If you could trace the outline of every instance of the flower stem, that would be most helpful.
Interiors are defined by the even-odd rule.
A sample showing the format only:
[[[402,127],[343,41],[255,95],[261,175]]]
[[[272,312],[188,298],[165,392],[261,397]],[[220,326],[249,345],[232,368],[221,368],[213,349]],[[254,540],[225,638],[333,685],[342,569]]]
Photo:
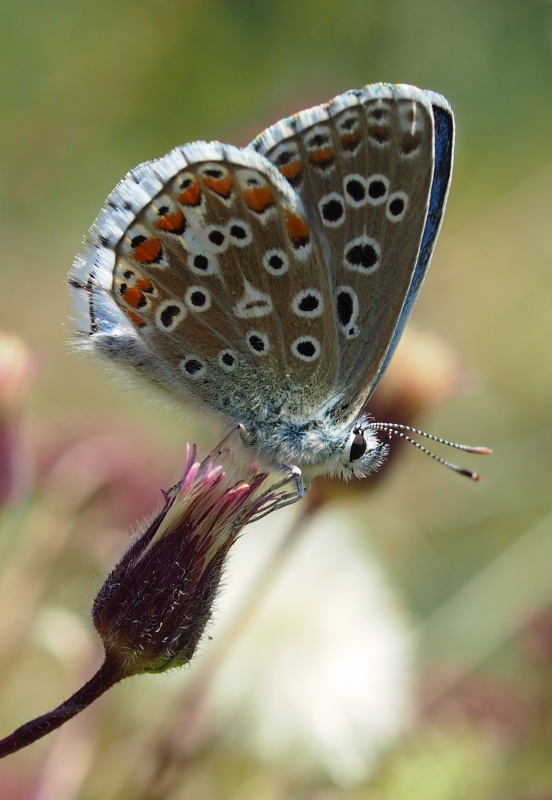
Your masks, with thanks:
[[[104,662],[92,678],[63,703],[56,708],[24,724],[0,741],[0,759],[20,750],[55,730],[89,706],[115,684],[127,676],[121,665],[107,655]]]

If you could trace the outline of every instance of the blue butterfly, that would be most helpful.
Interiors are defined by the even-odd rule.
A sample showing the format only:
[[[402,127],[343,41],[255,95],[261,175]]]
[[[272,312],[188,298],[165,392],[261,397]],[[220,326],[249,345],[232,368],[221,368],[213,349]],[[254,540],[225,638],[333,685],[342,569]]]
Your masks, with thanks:
[[[389,435],[405,435],[405,426],[373,422],[363,411],[393,354],[424,280],[442,220],[451,177],[455,126],[450,106],[442,96],[407,85],[376,84],[343,93],[332,100],[278,122],[243,149],[215,142],[198,142],[176,148],[163,158],[136,166],[111,193],[89,233],[84,254],[76,259],[70,278],[76,309],[79,338],[98,352],[138,372],[184,401],[190,401],[230,423],[238,423],[251,455],[274,468],[292,467],[306,475],[365,476],[380,466],[387,452]],[[378,439],[377,430],[388,431],[385,441]]]

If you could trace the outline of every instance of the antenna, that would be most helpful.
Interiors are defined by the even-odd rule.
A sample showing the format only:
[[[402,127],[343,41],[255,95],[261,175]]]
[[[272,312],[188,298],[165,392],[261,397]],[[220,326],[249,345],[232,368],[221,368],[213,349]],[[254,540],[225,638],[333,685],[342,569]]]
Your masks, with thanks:
[[[418,442],[408,435],[410,432],[441,444],[473,454],[484,455],[488,455],[493,452],[490,448],[482,446],[473,446],[454,442],[433,435],[407,425],[396,423],[370,422],[369,427],[373,430],[379,430],[387,432],[389,437],[398,436],[441,464],[457,473],[477,482],[481,479],[478,473],[458,466],[440,457]]]

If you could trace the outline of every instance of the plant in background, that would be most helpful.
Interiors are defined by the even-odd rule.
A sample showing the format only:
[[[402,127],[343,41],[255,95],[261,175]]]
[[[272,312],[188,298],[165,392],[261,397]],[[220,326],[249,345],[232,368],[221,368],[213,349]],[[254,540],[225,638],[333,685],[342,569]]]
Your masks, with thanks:
[[[292,472],[276,482],[255,467],[247,467],[234,460],[228,441],[231,433],[207,459],[196,462],[196,447],[188,445],[183,479],[165,494],[164,506],[136,537],[132,545],[106,579],[93,604],[92,618],[105,650],[104,662],[95,675],[68,700],[55,709],[23,725],[0,742],[0,758],[28,745],[55,729],[87,707],[113,685],[130,676],[151,672],[159,672],[187,664],[192,657],[210,619],[228,552],[244,526],[286,503],[295,491],[295,477]]]

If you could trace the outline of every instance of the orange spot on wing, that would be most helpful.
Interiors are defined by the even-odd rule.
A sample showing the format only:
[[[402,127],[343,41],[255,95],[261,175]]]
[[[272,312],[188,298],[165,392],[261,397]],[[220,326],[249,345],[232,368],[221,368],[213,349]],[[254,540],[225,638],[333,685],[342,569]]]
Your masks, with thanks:
[[[286,228],[291,241],[294,246],[297,247],[305,245],[309,241],[310,235],[310,231],[308,225],[300,216],[288,211],[285,215]]]
[[[341,134],[340,140],[344,148],[349,150],[354,148],[357,145],[361,138],[361,132],[354,132],[354,133]]]
[[[387,142],[390,138],[390,129],[388,126],[380,125],[371,125],[368,129],[369,135],[381,142]]]
[[[141,305],[143,306],[146,300],[142,292],[139,288],[135,287],[126,287],[121,294],[122,298],[126,304],[132,308],[136,308]]]
[[[144,327],[146,324],[142,318],[135,312],[131,310],[125,310],[126,313],[130,320],[138,327]]]
[[[159,260],[162,253],[162,248],[160,240],[158,238],[152,237],[137,245],[132,251],[132,257],[137,261],[143,263],[151,263]]]
[[[176,210],[161,217],[155,222],[155,228],[172,233],[183,233],[186,226],[185,218],[183,214],[180,210]]]
[[[334,153],[332,148],[327,147],[323,147],[312,151],[309,154],[309,160],[313,163],[319,164],[322,163],[327,163],[332,161],[334,157]]]
[[[230,177],[220,178],[213,178],[206,175],[203,180],[205,185],[214,192],[225,199],[230,195],[232,188],[232,181]]]
[[[140,291],[148,293],[154,293],[154,286],[148,278],[144,277],[138,277],[135,284]]]
[[[201,199],[201,189],[197,181],[193,181],[190,185],[185,188],[178,196],[178,201],[184,205],[195,206],[199,204]]]
[[[302,170],[302,165],[299,159],[287,163],[278,167],[279,171],[286,179],[291,180],[297,177]]]
[[[264,212],[269,206],[274,205],[274,195],[269,186],[265,185],[260,187],[244,190],[243,194],[246,205],[252,210],[258,213]]]

